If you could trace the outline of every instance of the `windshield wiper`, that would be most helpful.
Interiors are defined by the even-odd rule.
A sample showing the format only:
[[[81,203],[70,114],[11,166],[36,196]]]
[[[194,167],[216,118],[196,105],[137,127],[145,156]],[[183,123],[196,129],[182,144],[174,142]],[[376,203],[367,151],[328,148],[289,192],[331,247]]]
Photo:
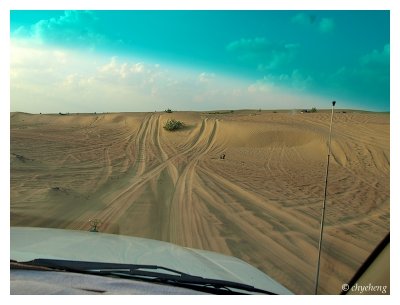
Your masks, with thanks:
[[[251,292],[263,294],[274,295],[275,293],[257,288],[253,286],[245,284],[222,280],[205,278],[198,276],[191,275],[186,273],[169,268],[155,265],[125,264],[65,260],[45,259],[36,259],[31,261],[20,263],[29,266],[37,266],[50,268],[54,270],[63,270],[71,272],[83,273],[87,274],[109,276],[117,276],[123,278],[137,279],[168,284],[215,294],[246,294],[246,292]]]

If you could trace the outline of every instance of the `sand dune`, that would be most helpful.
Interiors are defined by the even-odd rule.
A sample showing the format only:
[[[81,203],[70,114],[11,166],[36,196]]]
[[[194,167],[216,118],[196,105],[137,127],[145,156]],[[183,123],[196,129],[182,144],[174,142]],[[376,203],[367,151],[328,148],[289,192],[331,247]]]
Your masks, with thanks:
[[[220,252],[238,257],[261,269],[296,293],[313,293],[319,231],[319,222],[322,204],[330,112],[315,113],[236,111],[217,114],[195,112],[45,115],[35,115],[20,113],[11,113],[11,226],[37,226],[89,230],[89,218],[99,218],[102,222],[100,230],[104,232],[137,236],[173,242],[180,245]],[[339,293],[342,284],[348,281],[362,262],[389,230],[389,171],[390,167],[389,136],[389,114],[348,112],[335,114],[332,141],[332,154],[320,279],[320,293]],[[162,127],[169,117],[185,121],[186,129],[174,132],[165,131]]]

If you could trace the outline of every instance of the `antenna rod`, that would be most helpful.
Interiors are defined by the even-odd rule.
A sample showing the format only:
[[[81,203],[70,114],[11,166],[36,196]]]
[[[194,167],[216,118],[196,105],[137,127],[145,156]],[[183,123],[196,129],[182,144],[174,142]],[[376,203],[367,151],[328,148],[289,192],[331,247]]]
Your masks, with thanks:
[[[327,162],[325,179],[324,196],[323,204],[322,208],[321,223],[319,240],[318,253],[317,269],[315,283],[315,295],[319,294],[318,293],[319,272],[320,268],[320,262],[322,243],[323,230],[324,226],[325,210],[327,191],[328,177],[329,169],[329,165],[331,150],[331,140],[332,124],[333,120],[334,108],[336,101],[332,101],[332,108],[329,133],[328,151]]]

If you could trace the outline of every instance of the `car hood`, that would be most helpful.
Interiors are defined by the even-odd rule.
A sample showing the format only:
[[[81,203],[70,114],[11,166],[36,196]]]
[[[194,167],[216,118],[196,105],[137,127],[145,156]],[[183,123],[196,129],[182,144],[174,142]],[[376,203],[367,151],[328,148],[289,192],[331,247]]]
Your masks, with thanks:
[[[60,229],[21,227],[11,227],[10,231],[11,247],[11,259],[20,262],[24,262],[39,258],[72,260],[98,262],[155,265],[166,267],[193,275],[209,278],[236,282],[249,285],[278,294],[291,294],[293,293],[267,275],[249,264],[237,258],[209,251],[182,247],[171,243],[143,238],[91,232]]]

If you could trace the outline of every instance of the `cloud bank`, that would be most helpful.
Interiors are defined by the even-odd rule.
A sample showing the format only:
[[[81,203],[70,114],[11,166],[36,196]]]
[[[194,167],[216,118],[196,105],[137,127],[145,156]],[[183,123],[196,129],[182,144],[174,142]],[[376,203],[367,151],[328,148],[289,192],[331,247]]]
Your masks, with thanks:
[[[134,58],[122,58],[62,48],[27,44],[13,39],[11,54],[11,111],[42,112],[72,112],[162,111],[167,108],[179,110],[197,110],[259,108],[268,109],[304,107],[304,103],[313,103],[309,106],[319,106],[323,99],[305,94],[300,95],[298,89],[292,91],[277,84],[279,80],[270,75],[259,82],[240,80],[216,73],[212,71],[188,69],[171,65],[139,60]],[[307,82],[297,71],[289,75],[284,75],[280,77],[297,81],[301,88],[301,82]]]

